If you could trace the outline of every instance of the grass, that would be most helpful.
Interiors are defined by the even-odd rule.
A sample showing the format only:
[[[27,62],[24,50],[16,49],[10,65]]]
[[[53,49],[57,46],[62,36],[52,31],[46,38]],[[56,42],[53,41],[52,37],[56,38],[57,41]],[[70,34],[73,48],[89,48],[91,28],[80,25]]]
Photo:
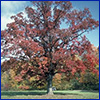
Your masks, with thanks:
[[[66,90],[58,91],[54,91],[54,95],[47,95],[45,90],[32,90],[28,91],[1,91],[1,99],[99,99],[99,92],[97,91],[87,91],[83,90],[85,91],[81,90],[70,90],[66,91],[68,90],[64,91]]]

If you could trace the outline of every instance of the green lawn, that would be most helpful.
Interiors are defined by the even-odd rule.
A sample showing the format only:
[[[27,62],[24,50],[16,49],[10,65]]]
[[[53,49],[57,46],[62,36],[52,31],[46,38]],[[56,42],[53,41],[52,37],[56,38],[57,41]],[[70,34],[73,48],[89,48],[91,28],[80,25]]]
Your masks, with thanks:
[[[1,91],[1,99],[99,99],[99,92],[97,91],[90,91],[76,90],[69,90],[67,91],[68,90],[64,91],[65,90],[59,91],[54,91],[54,95],[50,95],[52,96],[46,94],[46,91],[42,90],[31,90],[29,91]]]

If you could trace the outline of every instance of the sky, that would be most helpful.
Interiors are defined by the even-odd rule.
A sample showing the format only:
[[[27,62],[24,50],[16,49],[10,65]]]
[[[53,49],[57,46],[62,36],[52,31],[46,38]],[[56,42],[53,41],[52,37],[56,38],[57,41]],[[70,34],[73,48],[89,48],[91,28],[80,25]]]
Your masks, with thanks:
[[[86,7],[87,9],[88,7],[92,15],[93,19],[100,21],[99,20],[99,1],[72,1],[73,8],[74,7],[75,7],[79,9],[84,9]],[[99,45],[99,28],[98,28],[94,30],[89,32],[89,34],[86,34],[87,38],[89,39],[92,44],[94,44],[94,46],[98,47]]]
[[[15,15],[19,12],[24,11],[25,7],[30,6],[31,4],[31,2],[29,1],[1,1],[1,30],[5,29],[6,28],[6,24],[11,22],[14,21],[9,18],[13,15]],[[99,20],[99,1],[71,1],[74,8],[83,10],[86,6],[87,9],[88,7],[90,11],[92,15],[92,16],[95,20]],[[95,44],[93,45],[97,47],[98,45],[99,47],[99,28],[98,28],[94,30],[90,32],[88,32],[90,33],[86,35],[88,39],[89,39],[92,44]]]

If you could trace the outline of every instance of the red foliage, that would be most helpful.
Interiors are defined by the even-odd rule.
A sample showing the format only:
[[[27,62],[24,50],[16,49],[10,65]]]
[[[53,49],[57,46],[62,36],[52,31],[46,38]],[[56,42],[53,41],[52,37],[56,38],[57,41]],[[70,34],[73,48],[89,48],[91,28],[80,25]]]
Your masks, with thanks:
[[[15,78],[15,80],[19,82],[23,80],[21,76],[18,77],[17,75]]]
[[[20,86],[17,88],[22,89],[26,90],[29,89],[29,86]]]

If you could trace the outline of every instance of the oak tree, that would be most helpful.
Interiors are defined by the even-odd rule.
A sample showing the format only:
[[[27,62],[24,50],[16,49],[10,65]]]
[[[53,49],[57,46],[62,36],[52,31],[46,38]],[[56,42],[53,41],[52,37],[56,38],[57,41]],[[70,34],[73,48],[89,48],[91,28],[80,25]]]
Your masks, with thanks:
[[[2,51],[1,55],[12,59],[10,61],[14,68],[17,64],[18,64],[19,70],[19,75],[15,79],[20,81],[27,76],[29,78],[32,76],[36,75],[38,79],[38,83],[40,79],[41,80],[46,80],[48,83],[47,89],[47,93],[52,94],[53,94],[52,89],[52,82],[53,76],[57,73],[65,73],[66,77],[68,80],[77,72],[81,73],[85,73],[85,71],[87,68],[84,63],[80,60],[76,60],[74,59],[76,54],[81,55],[85,55],[88,51],[90,55],[92,49],[91,44],[87,38],[83,34],[88,32],[98,27],[99,26],[99,22],[93,19],[90,12],[88,8],[84,8],[84,10],[78,10],[73,8],[71,2],[69,1],[32,1],[33,7],[26,7],[25,10],[27,16],[25,17],[23,12],[21,12],[16,15],[11,17],[14,21],[14,22],[7,24],[7,29],[1,31],[1,37],[2,41],[1,43],[2,47]],[[94,67],[90,66],[89,68],[96,73],[97,71]],[[92,61],[90,57],[91,56],[85,56],[88,58],[88,62]],[[67,27],[66,28],[62,28],[63,24]],[[21,63],[16,63],[21,61],[23,61],[23,64]]]

